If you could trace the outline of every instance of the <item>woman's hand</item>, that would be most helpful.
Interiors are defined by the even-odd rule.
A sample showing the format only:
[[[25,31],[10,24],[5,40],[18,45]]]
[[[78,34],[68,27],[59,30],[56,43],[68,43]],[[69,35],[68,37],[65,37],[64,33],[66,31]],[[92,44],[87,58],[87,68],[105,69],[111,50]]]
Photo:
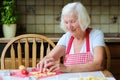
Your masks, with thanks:
[[[67,68],[66,70],[67,67],[62,64],[60,64],[60,62],[55,60],[54,58],[48,58],[50,59],[46,59],[45,62],[45,66],[43,66],[51,72],[52,71],[57,71],[66,72]]]
[[[40,72],[44,72],[46,70],[48,71],[52,71],[57,68],[55,66],[56,62],[54,58],[50,58],[46,57],[44,59],[40,61],[37,65],[37,69],[38,68]]]
[[[44,65],[45,59],[44,57],[44,59],[40,61],[37,65],[37,70],[38,68],[40,72],[43,72]]]
[[[66,70],[67,67],[62,64],[61,64],[53,58],[44,58],[44,59],[40,61],[37,65],[37,68],[41,71],[39,72],[43,72],[44,69],[48,70],[49,72],[54,71],[55,71],[68,72],[66,71],[67,69]]]

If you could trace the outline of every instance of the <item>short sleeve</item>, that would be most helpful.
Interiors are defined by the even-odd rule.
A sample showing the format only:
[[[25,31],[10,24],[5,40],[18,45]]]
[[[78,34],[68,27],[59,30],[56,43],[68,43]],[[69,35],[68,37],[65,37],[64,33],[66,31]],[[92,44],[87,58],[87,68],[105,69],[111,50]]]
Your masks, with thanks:
[[[57,44],[57,45],[61,45],[66,47],[68,44],[70,37],[70,33],[68,32],[64,34],[59,40]]]
[[[98,30],[95,30],[97,31],[94,31],[92,40],[93,46],[93,47],[100,46],[105,46],[104,37],[104,35],[102,31]]]

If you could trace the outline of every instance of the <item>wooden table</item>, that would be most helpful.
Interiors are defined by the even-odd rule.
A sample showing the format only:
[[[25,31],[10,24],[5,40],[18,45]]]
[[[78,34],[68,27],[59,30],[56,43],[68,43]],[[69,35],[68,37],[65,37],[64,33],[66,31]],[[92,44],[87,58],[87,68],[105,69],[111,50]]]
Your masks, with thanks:
[[[94,75],[92,76],[97,75],[96,77],[100,76],[103,77],[105,76],[107,79],[108,80],[115,80],[115,79],[112,74],[112,73],[106,70],[102,71],[90,72],[86,72],[72,73],[65,73],[54,76],[46,78],[40,79],[41,80],[70,80],[67,78],[75,78],[75,77],[79,78],[82,77],[89,76],[89,74],[91,74]],[[12,77],[8,75],[9,76],[4,76],[3,74],[2,78],[5,80],[39,80],[37,79],[33,78],[35,79],[30,79],[29,77],[25,78],[21,78],[23,79],[16,77]],[[3,72],[8,71],[16,71],[14,70],[0,70],[0,76]],[[108,78],[112,78],[113,79],[108,79]],[[98,74],[101,73],[103,74]],[[93,73],[94,73],[95,74],[93,74]],[[1,79],[0,78],[0,80],[1,80]],[[75,79],[73,79],[73,80],[74,80]],[[77,78],[77,80],[78,80],[78,79]]]
[[[97,73],[99,74],[99,72],[103,73],[103,76],[105,76],[107,78],[107,80],[116,80],[112,74],[112,73],[107,70],[104,70],[104,71],[97,71],[97,72],[95,72],[95,74],[94,74],[94,72],[92,73],[92,72],[80,72],[80,73],[64,73],[64,74],[62,74],[59,76],[58,77],[51,77],[51,78],[48,78],[47,79],[46,78],[41,80],[69,80],[70,79],[70,80],[79,80],[80,77],[88,77],[89,75],[92,76],[92,75],[97,75]],[[68,78],[65,78],[65,77],[69,77],[69,79]],[[82,76],[78,76],[82,74]],[[95,77],[99,77],[99,75]],[[87,75],[86,73],[88,73]],[[64,79],[62,77],[64,77]],[[78,78],[76,79],[76,77]],[[72,79],[70,79],[71,77]],[[76,74],[79,74],[79,75]],[[56,79],[53,79],[56,78]],[[91,75],[91,74],[93,74]],[[102,77],[102,76],[100,75]],[[64,76],[66,76],[64,77]],[[62,76],[61,75],[62,75]],[[72,77],[73,77],[73,78]],[[75,78],[74,78],[75,77]]]

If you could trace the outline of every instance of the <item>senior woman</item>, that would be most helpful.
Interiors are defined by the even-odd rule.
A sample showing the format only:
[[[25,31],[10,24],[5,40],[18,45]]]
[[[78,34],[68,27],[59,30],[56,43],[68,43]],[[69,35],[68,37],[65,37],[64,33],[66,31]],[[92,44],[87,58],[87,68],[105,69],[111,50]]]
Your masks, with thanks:
[[[102,32],[100,30],[89,28],[90,23],[90,19],[88,14],[84,6],[79,2],[72,2],[74,3],[70,3],[63,7],[61,17],[61,23],[60,27],[67,32],[61,37],[56,46],[48,55],[44,57],[44,59],[40,61],[37,65],[37,68],[39,68],[41,73],[43,70],[43,68],[47,68],[50,71],[56,71],[58,70],[64,72],[77,72],[92,71],[103,70],[104,66],[104,57],[105,51],[104,47],[105,45],[104,40],[104,36]],[[56,61],[61,57],[64,56],[65,55],[64,63],[63,64]]]

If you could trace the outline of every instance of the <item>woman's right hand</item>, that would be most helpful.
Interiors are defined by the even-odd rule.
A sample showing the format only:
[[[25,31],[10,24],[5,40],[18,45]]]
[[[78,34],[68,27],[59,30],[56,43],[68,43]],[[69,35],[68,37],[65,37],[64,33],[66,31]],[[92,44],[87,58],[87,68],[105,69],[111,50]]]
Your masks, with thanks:
[[[43,72],[44,65],[45,59],[44,59],[40,61],[39,62],[37,65],[37,69],[39,69],[40,73]]]

